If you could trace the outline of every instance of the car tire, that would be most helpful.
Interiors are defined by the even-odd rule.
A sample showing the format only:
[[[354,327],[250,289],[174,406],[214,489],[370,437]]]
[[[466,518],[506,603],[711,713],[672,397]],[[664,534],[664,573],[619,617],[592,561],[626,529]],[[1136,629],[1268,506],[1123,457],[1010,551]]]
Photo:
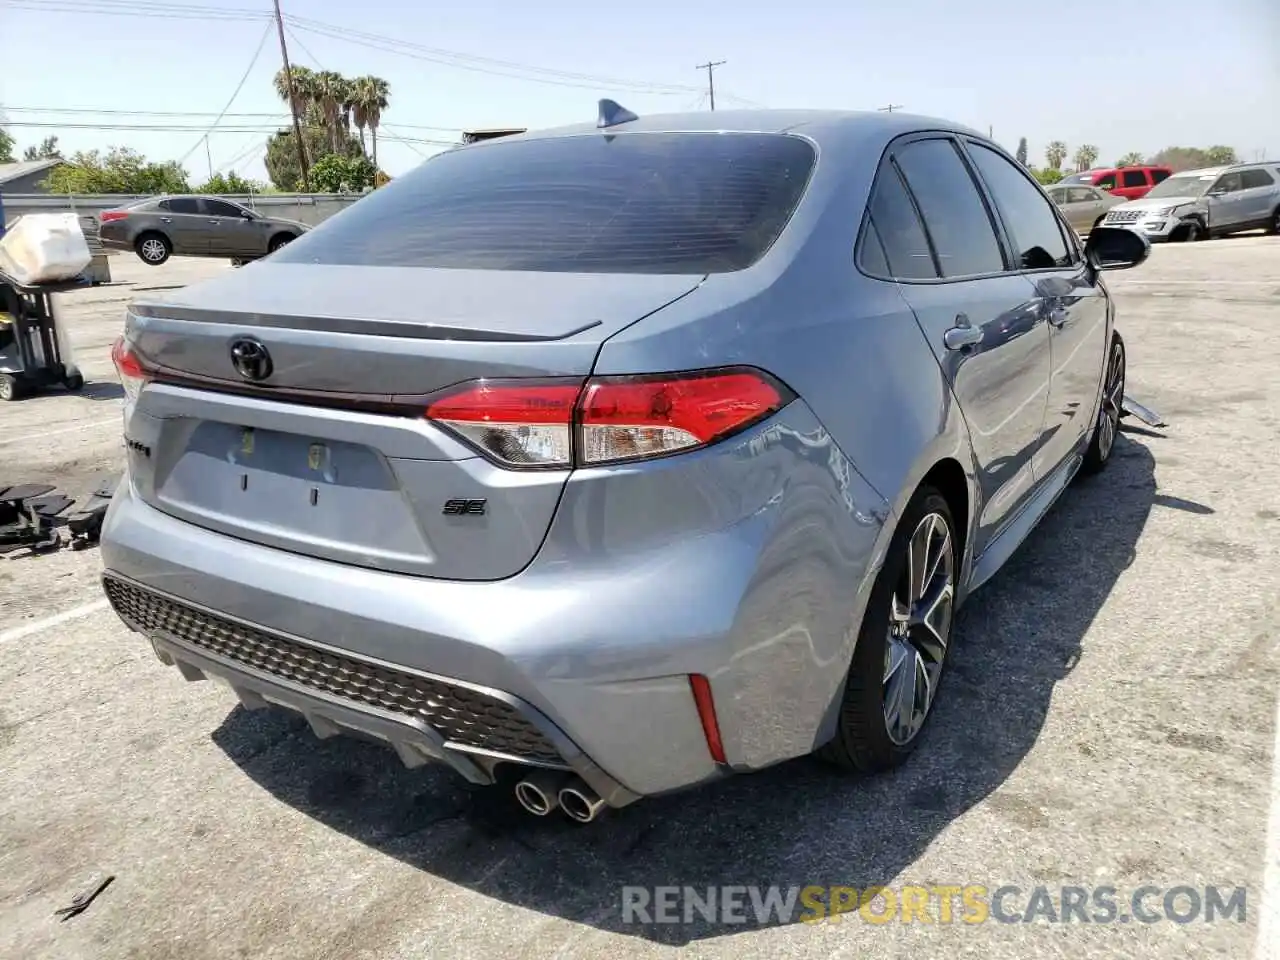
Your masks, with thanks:
[[[63,382],[65,388],[70,392],[78,392],[83,389],[85,382],[83,375],[77,372],[67,375]]]
[[[875,583],[859,631],[840,708],[835,737],[816,752],[819,758],[842,768],[871,774],[898,766],[913,753],[932,712],[950,645],[955,602],[956,579],[960,568],[958,541],[948,501],[935,489],[927,485],[918,489],[904,510]]]
[[[24,385],[20,379],[12,375],[6,374],[0,374],[0,402],[17,401],[25,395]]]
[[[139,236],[135,242],[135,251],[139,257],[144,262],[152,266],[159,266],[166,262],[172,254],[172,243],[165,235],[155,232],[148,232]]]
[[[1273,235],[1280,235],[1280,205],[1273,212],[1267,227],[1267,233]]]
[[[1119,334],[1114,334],[1108,353],[1103,385],[1095,427],[1080,470],[1088,475],[1100,472],[1110,461],[1119,431],[1126,375],[1127,358],[1124,343]]]
[[[290,234],[281,234],[272,238],[269,244],[269,253],[274,253],[296,238]]]

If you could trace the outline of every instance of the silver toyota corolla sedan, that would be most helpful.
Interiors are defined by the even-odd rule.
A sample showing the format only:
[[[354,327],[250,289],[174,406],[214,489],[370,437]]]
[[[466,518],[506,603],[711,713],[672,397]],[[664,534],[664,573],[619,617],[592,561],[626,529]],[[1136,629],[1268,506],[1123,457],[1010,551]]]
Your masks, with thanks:
[[[473,783],[511,782],[527,810],[591,820],[602,810],[812,753],[866,772],[900,764],[919,744],[947,658],[955,608],[998,570],[1079,471],[1104,468],[1114,448],[1126,361],[1101,271],[1140,264],[1148,243],[1130,230],[1097,229],[1083,246],[1041,189],[1004,150],[966,127],[898,113],[722,112],[639,118],[604,100],[597,123],[488,141],[440,154],[267,258],[209,281],[132,304],[114,358],[127,394],[124,417],[128,472],[103,528],[104,588],[117,614],[188,678],[222,677],[249,708],[273,705],[301,712],[320,736],[353,731],[387,741],[406,764],[445,763]]]

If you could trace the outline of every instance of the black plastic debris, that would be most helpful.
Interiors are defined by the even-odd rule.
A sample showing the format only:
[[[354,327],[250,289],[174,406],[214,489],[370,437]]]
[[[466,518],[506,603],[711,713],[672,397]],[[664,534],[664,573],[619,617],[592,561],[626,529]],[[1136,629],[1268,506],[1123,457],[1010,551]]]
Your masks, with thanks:
[[[114,875],[108,875],[75,896],[67,906],[55,910],[54,914],[63,922],[82,913],[115,879]]]
[[[111,498],[121,478],[120,473],[96,476],[90,497],[76,510],[63,516],[76,502],[74,498],[55,492],[55,487],[47,484],[27,484],[9,485],[0,481],[0,556],[11,556],[20,551],[35,553],[60,547],[63,542],[60,532],[63,527],[67,530],[67,542],[75,551],[97,543]]]

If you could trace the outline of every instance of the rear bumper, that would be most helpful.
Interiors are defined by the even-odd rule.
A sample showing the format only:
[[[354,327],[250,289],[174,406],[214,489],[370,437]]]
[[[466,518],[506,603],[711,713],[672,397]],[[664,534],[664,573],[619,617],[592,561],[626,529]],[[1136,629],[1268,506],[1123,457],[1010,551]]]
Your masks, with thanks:
[[[388,741],[406,762],[444,761],[472,780],[486,782],[494,762],[509,760],[575,770],[613,805],[707,781],[731,770],[752,770],[811,751],[831,735],[855,632],[887,537],[886,506],[853,469],[802,402],[794,403],[771,421],[715,448],[604,476],[575,472],[536,560],[517,576],[489,582],[431,580],[306,557],[243,541],[173,518],[142,502],[125,481],[113,499],[101,539],[109,596],[125,623],[151,637],[158,654],[190,675],[224,678],[250,707],[273,702],[304,713],[321,736],[348,728]],[[696,673],[709,677],[728,763],[718,766],[710,756],[687,677]],[[431,709],[411,710],[414,695]]]

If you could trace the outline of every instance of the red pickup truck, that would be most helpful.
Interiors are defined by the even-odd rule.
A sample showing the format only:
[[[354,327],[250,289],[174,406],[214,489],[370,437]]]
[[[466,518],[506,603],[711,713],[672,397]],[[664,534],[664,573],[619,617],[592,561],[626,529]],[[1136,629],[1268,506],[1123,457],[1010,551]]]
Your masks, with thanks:
[[[1089,185],[1102,189],[1128,200],[1141,199],[1156,185],[1171,175],[1173,171],[1170,167],[1158,164],[1115,168],[1099,168],[1074,174],[1064,178],[1061,183],[1067,185]]]

